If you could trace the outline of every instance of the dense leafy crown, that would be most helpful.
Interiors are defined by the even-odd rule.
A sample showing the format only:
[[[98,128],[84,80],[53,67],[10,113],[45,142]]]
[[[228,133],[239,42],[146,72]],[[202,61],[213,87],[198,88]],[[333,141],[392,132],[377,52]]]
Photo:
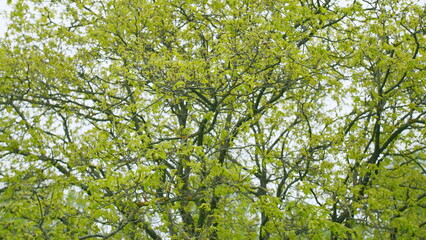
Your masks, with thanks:
[[[11,6],[8,30],[0,42],[0,239],[418,239],[426,236],[426,92],[425,59],[426,9],[414,1],[397,0],[345,1],[321,0],[69,0],[17,0]]]

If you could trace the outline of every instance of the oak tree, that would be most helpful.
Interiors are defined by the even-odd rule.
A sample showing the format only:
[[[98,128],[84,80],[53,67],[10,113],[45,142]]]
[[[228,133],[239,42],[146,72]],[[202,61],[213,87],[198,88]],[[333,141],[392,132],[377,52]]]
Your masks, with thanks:
[[[426,236],[426,79],[425,75],[426,9],[414,0],[362,0],[344,1],[322,0],[142,0],[80,0],[30,1],[18,0],[10,4],[8,31],[0,40],[0,239],[315,239],[414,239]]]

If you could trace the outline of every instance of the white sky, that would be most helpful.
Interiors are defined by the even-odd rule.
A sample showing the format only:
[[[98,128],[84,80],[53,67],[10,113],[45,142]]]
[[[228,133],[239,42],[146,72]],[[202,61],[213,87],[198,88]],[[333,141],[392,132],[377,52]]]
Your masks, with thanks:
[[[0,15],[0,36],[4,36],[3,35],[6,30],[6,20],[4,16],[2,15]],[[6,10],[7,10],[7,3],[6,5],[7,0],[0,0],[0,13]]]

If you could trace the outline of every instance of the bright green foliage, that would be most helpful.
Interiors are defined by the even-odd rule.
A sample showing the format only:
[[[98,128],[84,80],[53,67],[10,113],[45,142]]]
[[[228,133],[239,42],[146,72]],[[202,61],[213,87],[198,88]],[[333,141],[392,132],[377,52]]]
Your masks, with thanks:
[[[344,1],[240,0],[155,0],[137,1],[125,0],[29,1],[19,0],[13,2],[8,31],[0,41],[0,239],[354,239],[419,239],[426,237],[426,77],[425,73],[426,25],[425,7],[406,0]]]

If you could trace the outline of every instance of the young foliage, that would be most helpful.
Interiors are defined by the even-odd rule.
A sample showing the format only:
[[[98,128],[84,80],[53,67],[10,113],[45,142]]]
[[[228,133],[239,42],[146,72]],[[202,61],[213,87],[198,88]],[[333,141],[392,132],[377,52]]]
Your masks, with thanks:
[[[425,13],[424,7],[408,0],[368,1],[343,1],[235,0],[184,1],[178,0],[133,1],[127,0],[29,1],[19,0],[11,5],[9,29],[0,41],[0,218],[0,239],[334,239],[414,239],[426,236],[426,186],[425,156],[426,142]]]

